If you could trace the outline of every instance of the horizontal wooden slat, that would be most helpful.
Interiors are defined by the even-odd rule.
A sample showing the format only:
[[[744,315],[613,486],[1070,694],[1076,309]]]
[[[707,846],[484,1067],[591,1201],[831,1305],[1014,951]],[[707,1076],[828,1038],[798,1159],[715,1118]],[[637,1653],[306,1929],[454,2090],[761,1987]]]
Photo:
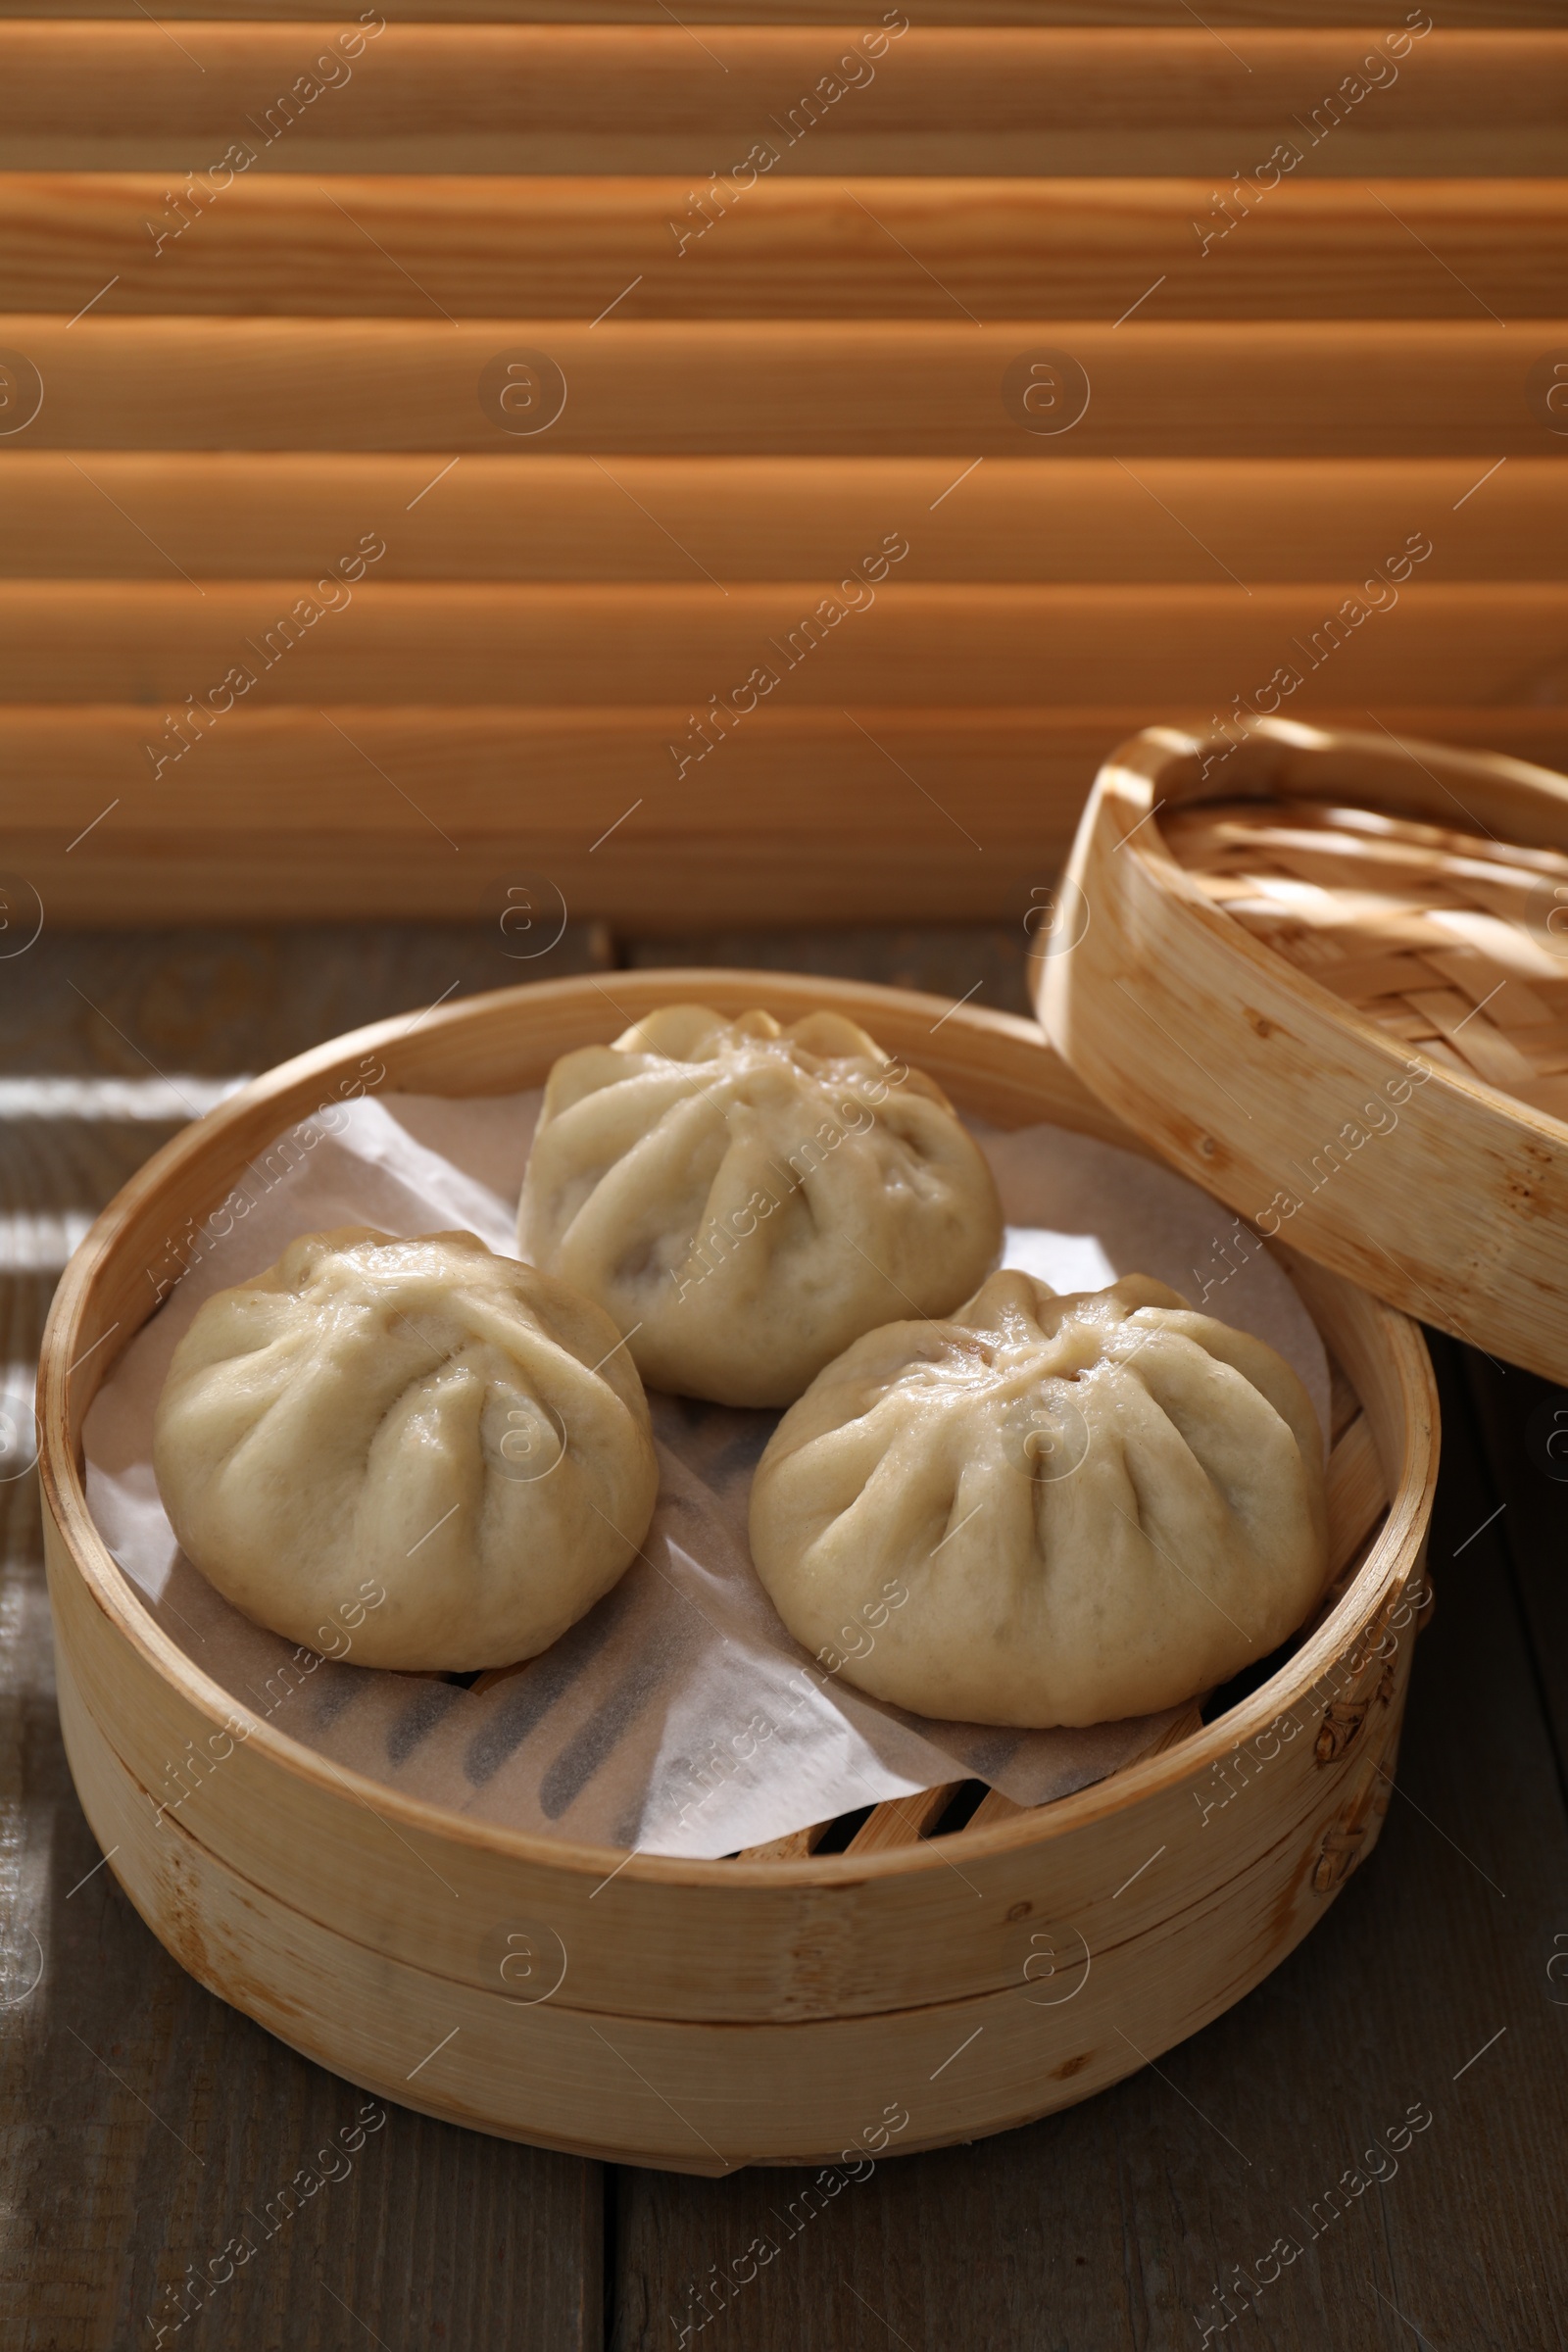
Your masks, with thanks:
[[[158,173],[0,173],[0,310],[74,313],[97,296],[103,320],[127,313],[484,318],[523,315],[597,318],[614,303],[623,318],[1029,318],[1102,316],[1107,323],[1147,301],[1147,323],[1171,318],[1539,318],[1560,311],[1568,269],[1568,180],[1403,180],[1393,203],[1360,182],[1285,180],[1254,203],[1218,204],[1210,180],[885,179],[861,182],[765,176],[729,200],[704,201],[686,178],[638,178],[246,175],[193,199]]]
[[[237,143],[259,172],[733,172],[760,141],[787,172],[879,172],[1252,175],[1283,141],[1304,171],[1346,174],[1561,172],[1568,113],[1568,33],[1453,32],[1444,23],[1400,60],[1351,26],[1310,32],[1250,29],[1244,62],[1198,25],[1150,33],[1130,51],[1124,30],[968,29],[921,23],[893,42],[884,32],[725,24],[722,68],[677,24],[399,24],[372,41],[344,25],[207,24],[191,38],[202,72],[150,21],[100,25],[88,43],[70,23],[0,24],[0,169],[204,172]],[[1371,57],[1358,100],[1342,86]]]
[[[735,1858],[744,1862],[766,1861],[791,1861],[808,1857],[825,1837],[832,1824],[831,1820],[810,1824],[756,1845],[740,1849]]]
[[[512,883],[527,888],[542,920],[598,904],[654,930],[730,920],[918,919],[913,909],[940,906],[950,921],[1004,902],[1022,943],[1032,881],[1045,887],[1064,855],[1096,762],[1120,726],[1117,714],[1086,714],[1065,727],[1057,713],[866,710],[858,713],[762,710],[719,753],[693,764],[677,784],[669,742],[686,740],[690,710],[245,710],[153,777],[147,710],[0,710],[0,830],[6,866],[41,892],[50,921],[209,920],[242,906],[253,920],[384,908],[463,914],[498,925]],[[953,812],[983,811],[981,835]]]
[[[1568,665],[1568,586],[1547,583],[1407,586],[1353,628],[1326,626],[1356,585],[1113,587],[913,586],[851,582],[619,585],[421,584],[270,582],[0,582],[0,700],[172,701],[212,694],[234,673],[226,694],[295,702],[339,701],[693,703],[779,694],[812,703],[925,698],[954,703],[1200,697],[1225,710],[1234,695],[1256,696],[1282,666],[1301,677],[1290,713],[1343,699],[1499,701],[1556,694]]]
[[[1187,701],[1097,709],[764,708],[677,781],[668,744],[686,740],[689,710],[242,706],[154,777],[146,707],[0,707],[0,863],[40,892],[50,924],[456,914],[497,923],[511,883],[537,877],[537,906],[635,922],[645,931],[755,922],[982,920],[1016,925],[1020,943],[1051,917],[1049,895],[1098,765],[1118,742],[1152,721],[1200,722],[1209,711]],[[1568,710],[1386,706],[1378,714],[1397,735],[1495,748],[1549,765],[1568,766]],[[1364,708],[1323,712],[1325,723],[1368,725]]]
[[[525,454],[956,454],[956,464],[989,453],[1043,459],[1096,455],[1554,456],[1568,450],[1525,397],[1532,368],[1568,345],[1568,322],[1334,322],[1151,326],[1068,320],[1004,325],[654,322],[493,321],[82,319],[0,315],[0,349],[21,353],[43,379],[43,407],[9,446],[32,448],[505,450]],[[557,421],[529,440],[507,433],[479,404],[481,372],[515,351],[543,351],[564,372],[569,397]],[[1004,391],[1004,371],[1041,351],[1064,351],[1088,373],[1091,404],[1069,432],[1031,432]]]
[[[243,829],[262,795],[288,828],[419,826],[418,812],[388,800],[384,768],[423,802],[434,791],[461,835],[538,823],[578,835],[578,788],[611,821],[636,794],[675,778],[667,744],[689,726],[690,705],[611,709],[501,706],[240,706],[183,760],[172,760],[156,778],[147,756],[148,705],[0,705],[0,823],[64,844],[115,795],[136,787],[108,831],[185,826]],[[1050,827],[1058,792],[1072,796],[1067,834],[1099,761],[1121,740],[1152,723],[1200,724],[1209,712],[1187,699],[1097,707],[763,707],[711,757],[695,761],[680,781],[683,807],[702,822],[710,783],[760,807],[794,789],[804,796],[799,822],[811,824],[815,807],[866,807],[866,823],[921,814],[919,783],[977,800],[1009,829]],[[1488,748],[1552,767],[1568,766],[1568,706],[1389,705],[1378,715],[1397,736]],[[1340,705],[1319,713],[1323,725],[1368,725],[1365,708]],[[662,796],[662,822],[681,817]]]
[[[388,546],[375,579],[751,580],[830,577],[899,521],[911,532],[902,581],[1245,581],[1355,578],[1424,528],[1434,543],[1422,581],[1568,576],[1568,467],[1549,460],[1512,459],[1478,491],[1475,461],[1067,461],[1046,468],[1012,458],[989,458],[956,488],[951,459],[640,459],[465,457],[438,481],[428,456],[30,453],[21,447],[0,457],[0,576],[209,578],[314,577],[356,542],[371,516],[381,523]]]
[[[1192,20],[1186,0],[923,0],[923,22],[971,25],[1183,27]],[[1255,29],[1261,26],[1389,25],[1387,0],[1211,0],[1202,13],[1204,23]],[[547,23],[559,20],[564,0],[382,0],[372,14],[388,24],[419,23]],[[680,21],[700,24],[843,25],[846,0],[685,0]],[[159,9],[160,21],[318,21],[320,12],[306,0],[171,0]],[[1445,0],[1444,24],[1494,28],[1553,26],[1560,21],[1559,0]],[[570,0],[573,22],[597,24],[660,24],[668,21],[665,0]],[[57,0],[52,14],[67,20],[125,21],[137,16],[140,0]],[[0,19],[35,19],[39,0],[0,0]],[[871,11],[870,22],[903,12]]]

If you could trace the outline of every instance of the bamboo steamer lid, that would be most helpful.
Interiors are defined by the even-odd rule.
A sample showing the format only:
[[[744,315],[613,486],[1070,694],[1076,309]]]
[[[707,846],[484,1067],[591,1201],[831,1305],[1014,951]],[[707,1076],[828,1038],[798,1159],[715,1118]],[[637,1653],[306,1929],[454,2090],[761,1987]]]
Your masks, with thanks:
[[[1414,1316],[1508,1361],[1568,1384],[1568,779],[1507,758],[1263,719],[1246,730],[1149,728],[1119,748],[1100,771],[1034,963],[1040,1019],[1060,1055],[1116,1115],[1256,1232],[1280,1239]],[[1236,1224],[1217,1216],[1214,1269],[1195,1268],[1194,1299],[1223,1271]]]

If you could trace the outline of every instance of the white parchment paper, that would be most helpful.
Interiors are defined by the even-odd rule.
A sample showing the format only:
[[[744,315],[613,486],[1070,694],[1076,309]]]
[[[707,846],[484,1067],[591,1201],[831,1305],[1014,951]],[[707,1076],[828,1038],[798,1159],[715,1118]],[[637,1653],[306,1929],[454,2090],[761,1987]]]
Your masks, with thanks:
[[[351,1649],[318,1657],[248,1622],[178,1552],[150,1466],[154,1408],[173,1348],[205,1298],[270,1265],[295,1235],[354,1223],[404,1236],[458,1227],[514,1255],[515,1207],[540,1095],[470,1100],[389,1095],[331,1106],[259,1157],[231,1196],[221,1238],[204,1229],[199,1255],[119,1360],[90,1409],[84,1432],[88,1503],[109,1547],[169,1634],[234,1700],[235,1727],[259,1716],[337,1763],[459,1812],[531,1831],[650,1852],[713,1858],[879,1800],[972,1776],[1032,1806],[1102,1778],[1156,1744],[1182,1712],[1073,1731],[1026,1732],[928,1721],[873,1701],[814,1664],[785,1631],[752,1567],[745,1532],[751,1476],[778,1415],[652,1396],[662,1482],[643,1550],[614,1590],[542,1657],[473,1683],[358,1668]],[[1152,1273],[1215,1315],[1269,1342],[1297,1368],[1328,1429],[1328,1372],[1322,1343],[1287,1278],[1223,1208],[1182,1179],[1133,1154],[1051,1126],[1006,1133],[970,1123],[997,1175],[1008,1230],[1005,1259],[1064,1291],[1097,1288],[1129,1271]],[[174,1810],[185,1786],[172,1764],[168,1788],[153,1794]]]

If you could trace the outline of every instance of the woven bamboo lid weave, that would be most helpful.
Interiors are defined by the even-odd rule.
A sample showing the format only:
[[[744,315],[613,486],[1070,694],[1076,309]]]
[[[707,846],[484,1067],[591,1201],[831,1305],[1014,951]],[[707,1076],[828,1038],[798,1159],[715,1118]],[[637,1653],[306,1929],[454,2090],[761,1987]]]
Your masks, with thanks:
[[[1351,734],[1264,719],[1245,733],[1150,728],[1121,747],[1099,773],[1035,972],[1041,1018],[1058,1052],[1108,1106],[1238,1214],[1216,1222],[1215,1268],[1195,1268],[1194,1298],[1225,1263],[1241,1223],[1281,1238],[1409,1312],[1503,1358],[1568,1383],[1568,779],[1501,757],[1461,754],[1381,733]]]

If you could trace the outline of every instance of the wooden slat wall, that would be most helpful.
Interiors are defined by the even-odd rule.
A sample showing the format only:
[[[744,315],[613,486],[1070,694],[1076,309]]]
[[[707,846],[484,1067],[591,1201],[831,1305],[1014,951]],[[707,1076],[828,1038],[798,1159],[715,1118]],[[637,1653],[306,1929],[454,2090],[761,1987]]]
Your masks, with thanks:
[[[478,405],[481,371],[514,352],[542,353],[566,376],[569,399],[537,454],[949,456],[951,483],[980,455],[1053,466],[1071,456],[1279,457],[1558,455],[1556,434],[1539,420],[1528,396],[1532,370],[1568,347],[1568,318],[1553,321],[1207,321],[1168,325],[1059,318],[1014,322],[701,320],[464,320],[105,318],[102,281],[93,315],[76,319],[0,315],[0,329],[43,376],[49,396],[25,431],[27,448],[420,450],[432,453],[431,477],[451,453],[513,451],[524,465],[536,460]],[[1004,399],[1004,370],[1040,352],[1065,351],[1089,376],[1093,396],[1079,422],[1057,438],[1029,433]],[[1235,499],[1250,500],[1250,474],[1237,472]],[[1364,557],[1369,567],[1389,552],[1374,541]],[[865,551],[848,541],[846,564]]]
[[[1094,322],[1157,279],[1161,318],[1561,318],[1568,252],[1568,187],[1555,180],[1401,181],[1396,213],[1369,186],[1282,181],[1233,243],[1206,177],[1092,180],[938,178],[758,179],[711,219],[694,202],[691,176],[339,175],[322,182],[280,172],[236,179],[202,203],[162,173],[0,172],[7,234],[0,255],[0,304],[8,313],[69,312],[79,295],[114,278],[116,311],[150,315],[568,319],[593,317],[633,281],[638,318],[996,319],[1017,315]],[[1216,221],[1214,250],[1201,249],[1193,222]]]
[[[661,6],[426,0],[322,24],[277,4],[60,8],[45,22],[0,0],[0,861],[38,889],[54,921],[487,911],[505,874],[546,875],[574,912],[673,929],[710,922],[1025,918],[1059,858],[1100,757],[1137,724],[1228,712],[1294,668],[1288,713],[1442,736],[1568,765],[1568,416],[1547,404],[1556,363],[1568,380],[1568,32],[1555,6],[1418,8],[1022,1],[874,11],[858,25],[813,0]],[[1047,353],[1074,363],[1068,429],[1031,430],[1021,383]],[[511,431],[496,387],[518,355],[544,360],[542,430]],[[1324,619],[1381,570],[1372,611],[1331,655],[1313,651]]]
[[[1188,0],[926,0],[918,12],[922,24],[998,28],[1186,28],[1193,19]],[[362,15],[392,24],[553,24],[568,20],[574,25],[661,25],[670,21],[667,0],[574,0],[568,9],[564,0],[384,0]],[[1392,14],[1385,0],[1210,0],[1200,21],[1208,25],[1258,27],[1349,26],[1388,29]],[[840,27],[851,14],[839,0],[686,0],[677,21],[684,24]],[[170,0],[159,10],[160,21],[313,22],[318,15],[297,0]],[[1556,25],[1560,19],[1559,0],[1446,0],[1441,15],[1447,25],[1522,28]],[[60,0],[51,15],[66,20],[135,21],[142,0]],[[0,0],[0,20],[36,17],[26,0]]]
[[[795,108],[823,73],[824,33],[811,26],[750,27],[704,75],[687,36],[656,8],[640,25],[495,24],[399,24],[396,42],[327,68],[333,85],[257,154],[259,169],[279,172],[677,173],[747,153]],[[1249,74],[1178,7],[1170,28],[1140,36],[1138,74],[1129,74],[1126,36],[1103,11],[1095,26],[1066,31],[993,28],[977,43],[975,10],[961,29],[919,8],[919,34],[872,80],[860,65],[852,101],[825,111],[810,131],[838,172],[914,173],[1229,174],[1241,135],[1263,157],[1294,131],[1304,89],[1320,103],[1367,54],[1366,33],[1344,22],[1249,45]],[[135,10],[128,24],[102,24],[87,47],[74,23],[16,24],[7,31],[0,123],[10,167],[24,170],[156,172],[209,165],[254,115],[257,130],[318,45],[295,24],[230,23],[195,39],[202,73],[172,42],[147,43]],[[1557,170],[1568,68],[1558,39],[1450,30],[1459,19],[1443,8],[1444,40],[1404,76],[1396,109],[1362,102],[1336,123],[1333,136],[1368,173],[1551,172]],[[1398,8],[1378,14],[1379,33],[1399,22]]]

